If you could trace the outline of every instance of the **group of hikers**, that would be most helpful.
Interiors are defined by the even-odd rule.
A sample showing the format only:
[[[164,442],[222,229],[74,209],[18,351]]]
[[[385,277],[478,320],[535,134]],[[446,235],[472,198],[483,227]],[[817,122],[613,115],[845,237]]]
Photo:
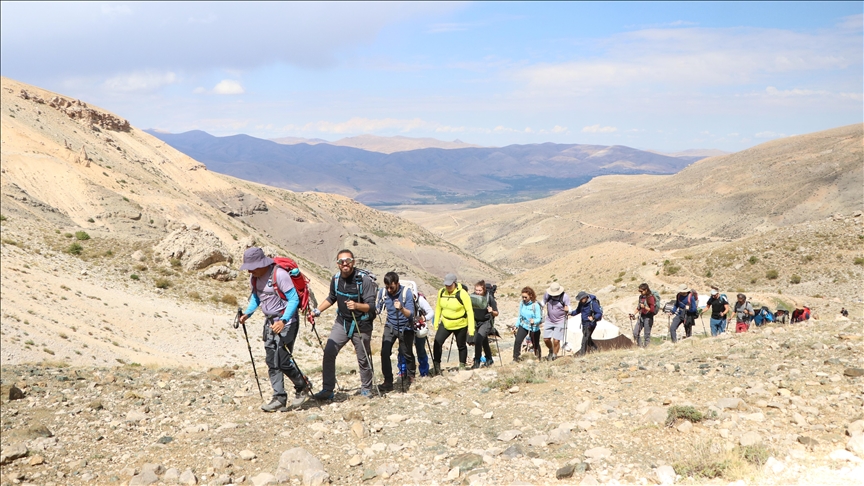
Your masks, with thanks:
[[[482,280],[475,283],[473,293],[451,273],[446,275],[433,307],[412,281],[402,284],[396,271],[385,273],[380,290],[376,277],[368,271],[356,268],[354,253],[347,249],[338,251],[336,262],[339,270],[331,279],[327,297],[315,306],[306,285],[308,281],[290,259],[268,257],[261,248],[251,247],[245,251],[241,270],[249,271],[251,294],[245,311],[238,310],[238,324],[244,324],[259,307],[265,317],[262,335],[269,378],[273,391],[272,400],[261,407],[265,412],[284,411],[301,406],[309,397],[323,401],[334,399],[337,387],[336,359],[341,349],[350,341],[354,347],[361,381],[360,396],[371,398],[376,388],[379,394],[393,391],[395,382],[391,359],[394,346],[398,348],[397,365],[402,387],[411,386],[417,376],[440,375],[445,342],[452,336],[448,358],[455,340],[460,369],[468,368],[468,345],[474,345],[472,369],[493,365],[494,359],[489,337],[501,337],[493,322],[500,312],[494,294],[497,287]],[[584,291],[577,292],[574,303],[561,285],[554,281],[545,291],[540,301],[531,286],[522,288],[517,322],[508,327],[514,335],[513,361],[522,361],[523,342],[541,360],[541,341],[548,351],[546,360],[554,360],[561,356],[567,341],[568,317],[581,316],[582,341],[577,357],[599,349],[592,336],[603,317],[603,310],[597,297]],[[634,321],[633,336],[637,346],[648,347],[656,314],[667,312],[670,316],[669,332],[673,343],[678,341],[677,331],[683,323],[685,334],[682,339],[691,337],[695,319],[700,315],[698,293],[683,284],[673,302],[663,305],[658,294],[644,283],[639,286],[638,304],[630,319]],[[323,351],[322,388],[313,394],[311,383],[298,367],[293,357],[293,350],[299,327],[301,309],[310,322]],[[756,313],[744,294],[738,294],[734,306],[715,287],[705,307],[711,311],[711,335],[716,336],[725,332],[730,313],[734,313],[737,332],[745,332]],[[377,316],[384,324],[380,354],[383,382],[375,386],[371,344],[373,325]],[[313,320],[335,304],[336,316],[325,345],[321,341]],[[294,386],[294,396],[289,405],[283,377],[288,376]],[[434,337],[431,347],[426,337],[431,333]]]

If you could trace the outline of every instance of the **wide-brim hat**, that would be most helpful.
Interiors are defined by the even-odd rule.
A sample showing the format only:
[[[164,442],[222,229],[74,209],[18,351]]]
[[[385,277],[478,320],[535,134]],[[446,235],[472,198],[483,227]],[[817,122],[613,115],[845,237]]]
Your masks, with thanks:
[[[247,270],[249,271],[258,269],[263,267],[267,267],[273,264],[274,260],[266,256],[261,248],[257,247],[250,247],[244,252],[243,263],[240,268],[242,270]]]
[[[449,286],[454,284],[457,280],[457,276],[456,275],[452,273],[448,273],[445,277],[443,282],[445,286]]]
[[[690,290],[690,288],[685,284],[681,284],[678,289],[679,292],[689,292]]]
[[[550,296],[555,297],[559,296],[560,295],[564,292],[564,289],[559,283],[555,282],[551,284],[547,290],[547,292]]]
[[[586,293],[588,292],[580,291],[577,295],[576,297],[577,301],[581,301],[584,298],[589,297],[589,294]]]

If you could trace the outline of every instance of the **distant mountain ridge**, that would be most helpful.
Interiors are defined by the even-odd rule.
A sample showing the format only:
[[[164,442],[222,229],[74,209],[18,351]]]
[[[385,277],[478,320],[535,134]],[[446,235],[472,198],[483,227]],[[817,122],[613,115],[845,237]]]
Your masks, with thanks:
[[[620,174],[674,174],[693,162],[694,158],[671,157],[628,147],[554,143],[449,149],[431,148],[397,152],[389,154],[323,143],[286,145],[245,135],[216,137],[202,131],[168,134],[150,130],[150,134],[206,165],[211,170],[252,181],[300,191],[314,190],[345,195],[365,204],[378,205],[508,201],[532,199],[579,186],[599,175]]]
[[[385,137],[367,134],[344,138],[331,142],[319,138],[309,139],[298,137],[285,137],[270,139],[275,142],[287,145],[293,145],[301,143],[307,143],[311,145],[323,143],[332,145],[359,148],[365,150],[388,154],[396,152],[433,148],[451,149],[481,147],[477,145],[465,143],[457,139],[451,142],[432,138],[420,138],[400,136]]]

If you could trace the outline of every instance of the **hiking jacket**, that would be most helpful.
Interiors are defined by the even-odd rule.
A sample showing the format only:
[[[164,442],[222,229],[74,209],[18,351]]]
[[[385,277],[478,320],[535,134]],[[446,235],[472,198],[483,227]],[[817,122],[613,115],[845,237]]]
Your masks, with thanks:
[[[278,271],[276,265],[271,264],[270,271],[266,278],[250,278],[250,286],[253,281],[255,286],[251,292],[250,299],[244,314],[249,315],[253,314],[260,306],[263,313],[269,317],[276,317],[290,324],[298,322],[299,297],[287,271]],[[273,287],[273,277],[275,271],[276,285],[287,298],[283,301]]]
[[[471,294],[472,307],[474,314],[475,324],[489,321],[493,318],[493,314],[486,309],[490,306],[494,311],[498,312],[497,304],[493,296],[489,295],[490,294],[485,295]]]
[[[602,311],[594,295],[589,295],[589,300],[584,304],[580,301],[575,309],[571,312],[571,316],[581,315],[582,323],[582,327],[587,327],[596,326],[597,322],[602,319]],[[588,318],[593,316],[594,317],[593,321]]]
[[[355,269],[346,279],[337,273],[331,280],[329,292],[326,301],[332,305],[336,303],[338,308],[336,320],[338,324],[352,323],[355,319],[362,332],[372,332],[373,322],[368,313],[353,312],[347,308],[347,301],[352,300],[356,302],[370,305],[370,309],[374,311],[376,295],[376,285],[369,275],[364,273],[358,280],[359,272]]]
[[[415,307],[412,289],[400,285],[395,296],[391,296],[387,290],[383,288],[379,291],[381,295],[376,303],[376,308],[380,309],[386,306],[387,315],[386,322],[386,326],[391,328],[398,332],[408,329],[413,330],[413,317],[415,313]],[[406,317],[401,309],[396,309],[394,305],[394,301],[401,301],[402,307],[410,312],[410,317]],[[403,299],[403,291],[404,293],[404,302]]]
[[[696,314],[698,311],[698,297],[692,292],[688,292],[686,293],[680,293],[676,295],[676,301],[671,313],[676,314],[682,311],[691,314]]]
[[[435,323],[435,312],[424,296],[421,293],[418,297],[418,302],[417,302],[424,320],[428,323]]]
[[[452,294],[448,293],[446,287],[439,290],[435,311],[436,321],[433,321],[433,330],[437,330],[437,326],[439,322],[448,330],[458,330],[467,327],[469,336],[474,336],[475,326],[474,315],[470,297],[467,291],[457,284],[455,291]]]
[[[517,322],[517,326],[525,329],[531,332],[536,332],[540,330],[540,321],[542,317],[542,307],[535,301],[533,301],[528,303],[520,302],[519,315]],[[535,320],[533,324],[531,324],[531,319]]]
[[[644,316],[652,316],[657,313],[656,311],[656,307],[658,304],[653,294],[648,292],[648,295],[639,295],[639,313]],[[641,308],[641,304],[645,304],[649,308],[645,309]]]

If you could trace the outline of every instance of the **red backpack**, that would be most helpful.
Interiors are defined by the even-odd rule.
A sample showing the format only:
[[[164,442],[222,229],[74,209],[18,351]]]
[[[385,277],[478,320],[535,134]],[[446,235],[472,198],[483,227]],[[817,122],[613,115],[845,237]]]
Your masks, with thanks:
[[[314,306],[315,297],[309,286],[309,278],[304,275],[300,270],[296,262],[288,257],[277,257],[273,258],[276,268],[281,268],[288,272],[300,301],[298,310],[306,316],[310,323],[314,324],[314,317],[311,311],[310,302]],[[275,274],[275,267],[274,271],[271,275],[271,285],[282,300],[287,300],[287,298],[272,279]],[[253,276],[251,279],[252,292],[256,291],[257,278]]]

